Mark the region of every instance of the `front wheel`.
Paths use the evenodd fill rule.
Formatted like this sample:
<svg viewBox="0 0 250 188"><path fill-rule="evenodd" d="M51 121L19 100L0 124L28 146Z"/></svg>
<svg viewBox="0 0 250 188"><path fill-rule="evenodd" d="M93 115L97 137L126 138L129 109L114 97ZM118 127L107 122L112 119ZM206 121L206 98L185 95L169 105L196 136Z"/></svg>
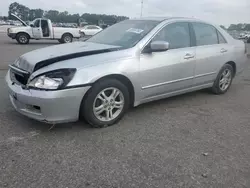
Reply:
<svg viewBox="0 0 250 188"><path fill-rule="evenodd" d="M81 114L90 125L96 128L101 128L109 126L114 124L120 120L123 116L129 106L129 93L127 88L124 84L117 80L113 79L108 79L97 82L94 85L87 94L82 103L81 110Z"/></svg>
<svg viewBox="0 0 250 188"><path fill-rule="evenodd" d="M29 42L29 38L28 34L25 33L21 33L17 35L16 38L17 42L20 44L28 44Z"/></svg>
<svg viewBox="0 0 250 188"><path fill-rule="evenodd" d="M231 86L234 75L234 71L232 66L229 64L225 64L221 69L216 79L212 88L213 93L216 94L223 94L227 92L230 87Z"/></svg>
<svg viewBox="0 0 250 188"><path fill-rule="evenodd" d="M61 39L62 43L71 43L73 40L73 38L71 34L64 34Z"/></svg>

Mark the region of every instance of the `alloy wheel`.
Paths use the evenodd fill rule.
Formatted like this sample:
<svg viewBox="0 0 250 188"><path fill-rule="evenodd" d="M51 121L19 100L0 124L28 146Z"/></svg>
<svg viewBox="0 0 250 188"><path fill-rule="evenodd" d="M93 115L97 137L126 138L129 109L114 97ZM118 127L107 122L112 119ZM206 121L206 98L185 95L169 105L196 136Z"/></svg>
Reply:
<svg viewBox="0 0 250 188"><path fill-rule="evenodd" d="M227 69L225 69L221 75L219 82L219 86L222 91L223 91L227 90L230 85L232 78L232 74L231 70Z"/></svg>
<svg viewBox="0 0 250 188"><path fill-rule="evenodd" d="M118 117L121 113L123 111L124 105L124 96L122 92L118 89L113 87L109 88L107 88L101 91L96 97L94 101L93 107L93 111L96 118L101 121L107 121L105 122L111 121Z"/></svg>

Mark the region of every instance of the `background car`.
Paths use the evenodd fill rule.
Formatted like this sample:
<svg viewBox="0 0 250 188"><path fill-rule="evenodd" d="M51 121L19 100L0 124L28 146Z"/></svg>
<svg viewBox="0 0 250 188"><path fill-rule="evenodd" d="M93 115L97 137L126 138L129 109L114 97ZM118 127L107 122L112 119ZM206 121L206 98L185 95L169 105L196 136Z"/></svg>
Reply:
<svg viewBox="0 0 250 188"><path fill-rule="evenodd" d="M88 26L84 26L81 30L81 33L84 37L84 35L91 36L92 36L98 33L103 30L101 27L94 25L86 25Z"/></svg>
<svg viewBox="0 0 250 188"><path fill-rule="evenodd" d="M80 38L81 34L79 29L77 28L65 27L53 27L50 19L42 18L37 18L30 23L30 25L29 25L14 14L10 14L15 17L21 22L23 26L21 27L16 27L8 28L7 33L8 36L13 39L16 39L19 44L28 44L30 40L30 39L34 39L39 40L39 39L52 40L57 40L61 43L69 43L73 41L73 38Z"/></svg>

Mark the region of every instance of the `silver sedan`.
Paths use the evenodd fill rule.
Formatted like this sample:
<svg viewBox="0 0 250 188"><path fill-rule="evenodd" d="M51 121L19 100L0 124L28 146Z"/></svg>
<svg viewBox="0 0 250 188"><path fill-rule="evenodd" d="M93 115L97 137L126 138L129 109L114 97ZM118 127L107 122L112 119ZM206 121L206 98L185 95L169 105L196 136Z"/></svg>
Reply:
<svg viewBox="0 0 250 188"><path fill-rule="evenodd" d="M85 118L93 127L103 127L111 125L120 120L128 108L132 106L137 106L143 103L206 88L210 88L214 94L223 94L228 91L234 77L243 70L247 59L245 46L243 42L232 38L228 33L219 27L196 19L180 18L145 18L141 19L125 20L106 29L84 42L76 42L69 44L57 45L33 51L23 55L12 64L6 76L10 99L15 109L19 112L31 118L49 123L59 123L76 121L81 117Z"/></svg>

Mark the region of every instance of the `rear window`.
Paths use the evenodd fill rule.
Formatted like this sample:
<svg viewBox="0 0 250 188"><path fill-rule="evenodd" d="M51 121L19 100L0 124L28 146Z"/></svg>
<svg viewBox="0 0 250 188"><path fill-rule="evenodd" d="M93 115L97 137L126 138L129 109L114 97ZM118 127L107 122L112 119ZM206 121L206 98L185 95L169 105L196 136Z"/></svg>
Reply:
<svg viewBox="0 0 250 188"><path fill-rule="evenodd" d="M212 26L204 23L193 23L193 26L196 37L196 42L197 46L201 46L208 45L218 44L217 30Z"/></svg>
<svg viewBox="0 0 250 188"><path fill-rule="evenodd" d="M227 42L223 36L219 31L217 31L218 35L218 39L220 45L221 44L227 43Z"/></svg>

